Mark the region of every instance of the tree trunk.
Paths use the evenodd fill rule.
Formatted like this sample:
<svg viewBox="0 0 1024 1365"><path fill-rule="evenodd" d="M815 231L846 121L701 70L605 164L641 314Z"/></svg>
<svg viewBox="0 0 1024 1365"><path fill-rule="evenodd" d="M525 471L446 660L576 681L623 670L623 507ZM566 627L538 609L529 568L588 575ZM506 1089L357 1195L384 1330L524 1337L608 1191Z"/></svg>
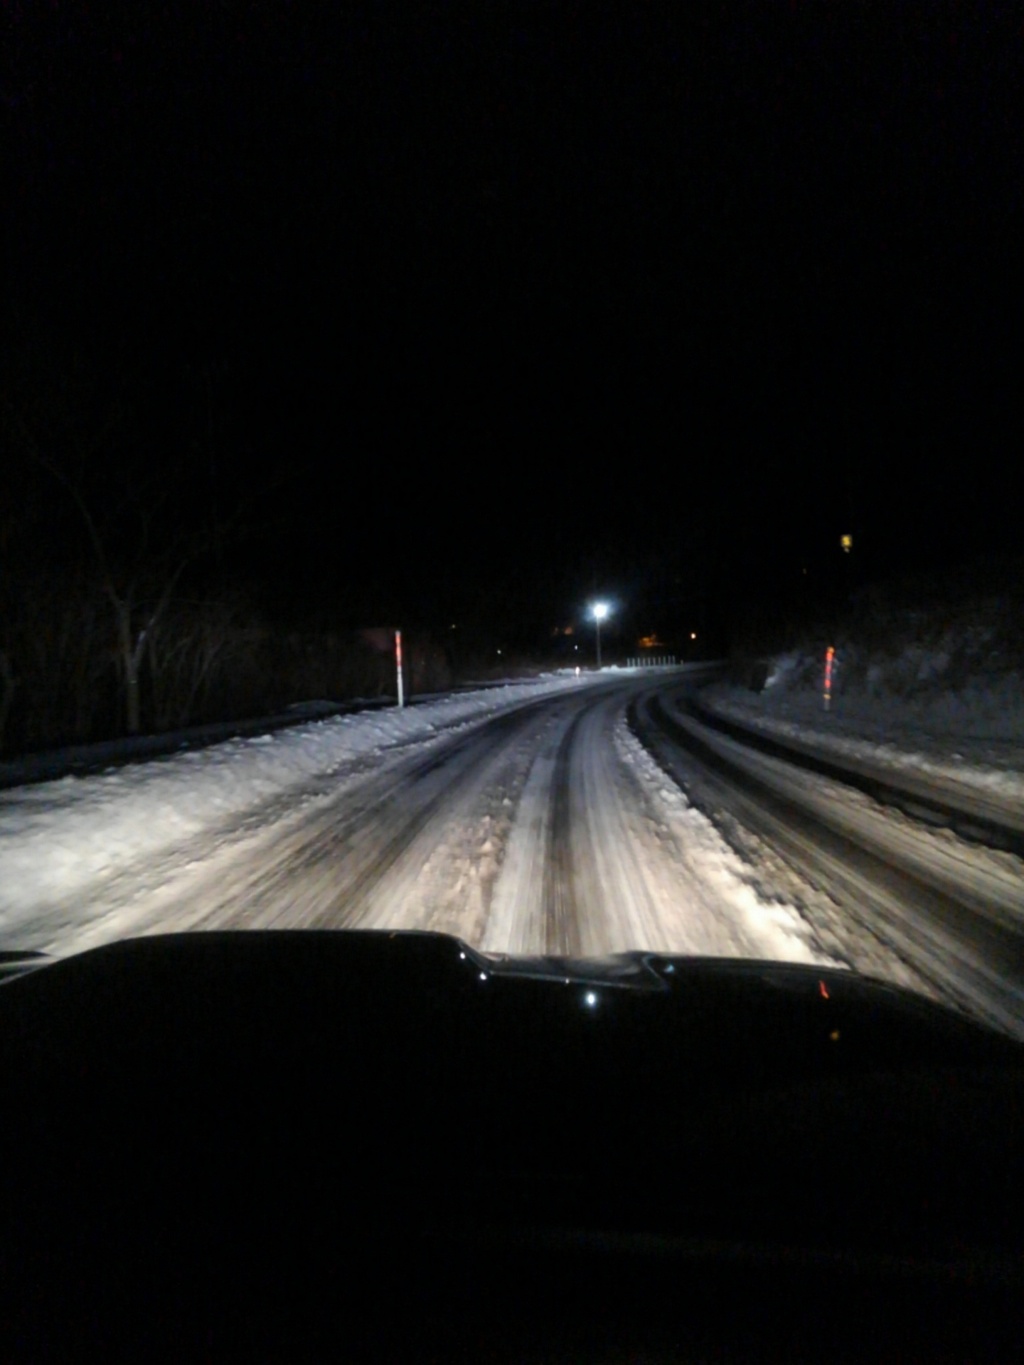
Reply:
<svg viewBox="0 0 1024 1365"><path fill-rule="evenodd" d="M125 689L125 716L126 730L129 735L139 734L141 726L140 713L139 679L141 656L141 646L145 638L145 632L141 632L139 644L133 647L131 635L130 609L126 603L118 603L118 628L121 665Z"/></svg>

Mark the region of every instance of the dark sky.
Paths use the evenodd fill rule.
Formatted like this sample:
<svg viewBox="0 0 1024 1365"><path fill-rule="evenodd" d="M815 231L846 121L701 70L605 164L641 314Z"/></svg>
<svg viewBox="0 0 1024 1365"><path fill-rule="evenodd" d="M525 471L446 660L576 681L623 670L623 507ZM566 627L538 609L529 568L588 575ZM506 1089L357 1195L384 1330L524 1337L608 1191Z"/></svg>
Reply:
<svg viewBox="0 0 1024 1365"><path fill-rule="evenodd" d="M178 497L243 509L247 533L232 567L283 611L302 601L356 623L488 616L525 634L571 616L595 586L668 632L695 610L724 617L739 602L786 593L801 573L834 574L839 534L853 530L858 574L911 569L1017 545L1016 468L1022 446L1023 28L1018 7L987 3L576 4L294 4L270 2L6 4L2 63L5 388L30 394L74 371L97 411L122 401L132 410L131 432L92 458L126 483L175 469Z"/></svg>

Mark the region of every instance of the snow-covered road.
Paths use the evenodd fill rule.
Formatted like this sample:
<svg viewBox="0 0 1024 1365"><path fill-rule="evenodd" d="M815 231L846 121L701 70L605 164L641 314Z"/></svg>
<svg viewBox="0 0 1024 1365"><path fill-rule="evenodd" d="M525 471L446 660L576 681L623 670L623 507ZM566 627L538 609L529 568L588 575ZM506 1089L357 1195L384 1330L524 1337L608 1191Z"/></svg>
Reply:
<svg viewBox="0 0 1024 1365"><path fill-rule="evenodd" d="M916 860L915 877L941 885L958 874L961 846L881 809L861 794L748 751L742 762L777 794L766 801L736 790L678 745L668 754L634 720L651 698L681 689L677 675L555 679L434 701L410 710L339 717L93 777L41 784L0 794L0 947L70 953L131 935L213 928L413 928L454 933L479 949L496 953L594 955L630 949L838 964L974 1005L1000 1000L988 1017L1013 1020L1020 975L1006 957L1020 942L1018 859L975 849L966 872L979 910L967 928L943 920L942 904L902 896L899 867ZM785 809L799 796L812 801L834 830L832 841L794 826ZM868 873L854 843L869 828L894 855L882 878Z"/></svg>
<svg viewBox="0 0 1024 1365"><path fill-rule="evenodd" d="M349 717L109 775L11 791L0 800L0 930L5 945L68 953L132 934L227 927L389 927L445 930L491 952L596 954L633 949L826 961L807 924L791 905L753 890L750 871L652 763L625 726L626 703L650 681L619 680L509 689L514 695L488 693L476 703L438 703L390 721L378 715ZM230 775L241 775L250 796L246 803Z"/></svg>
<svg viewBox="0 0 1024 1365"><path fill-rule="evenodd" d="M794 875L801 884L794 898L817 929L819 940L863 970L876 955L872 943L894 952L902 967L894 978L960 1005L1024 1036L1024 866L1017 855L979 843L872 799L854 785L765 753L705 725L690 712L686 692L678 688L641 699L635 710L638 729L697 805L708 812L753 865L760 865L778 892ZM892 969L879 961L874 971L892 977Z"/></svg>

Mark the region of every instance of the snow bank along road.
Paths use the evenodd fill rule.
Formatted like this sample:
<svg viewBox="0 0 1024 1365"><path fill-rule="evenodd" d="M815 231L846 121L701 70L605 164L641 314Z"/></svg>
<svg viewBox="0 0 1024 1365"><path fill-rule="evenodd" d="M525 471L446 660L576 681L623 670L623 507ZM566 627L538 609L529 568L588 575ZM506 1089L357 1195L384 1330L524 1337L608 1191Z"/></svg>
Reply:
<svg viewBox="0 0 1024 1365"><path fill-rule="evenodd" d="M860 929L891 949L933 993L1024 1036L1024 864L1020 856L1020 811L1006 802L951 792L947 784L867 770L863 764L826 760L808 743L792 746L770 743L735 726L708 725L702 709L678 687L636 699L630 720L669 771L676 773L695 801L712 812L717 825L735 830L734 844L754 849L761 839L809 884L825 890L842 920L843 939Z"/></svg>
<svg viewBox="0 0 1024 1365"><path fill-rule="evenodd" d="M677 673L556 681L434 703L410 712L346 717L96 777L20 789L0 795L0 946L71 952L131 934L210 928L325 927L420 928L454 933L487 952L589 955L631 949L841 963L959 1001L1019 1031L1020 863L1013 855L972 848L966 871L956 836L919 828L833 781L748 753L727 772L665 719L688 683ZM811 793L819 814L840 804L851 820L882 829L884 854L867 856L846 825L839 835L794 814L793 789ZM790 774L773 787L763 777L769 761ZM910 855L931 868L930 878L906 872Z"/></svg>

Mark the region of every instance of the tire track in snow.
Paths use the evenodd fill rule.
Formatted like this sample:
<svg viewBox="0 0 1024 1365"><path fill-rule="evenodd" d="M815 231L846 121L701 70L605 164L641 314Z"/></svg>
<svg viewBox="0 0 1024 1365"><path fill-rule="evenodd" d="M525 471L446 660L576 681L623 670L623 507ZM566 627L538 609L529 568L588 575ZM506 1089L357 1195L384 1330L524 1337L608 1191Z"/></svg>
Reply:
<svg viewBox="0 0 1024 1365"><path fill-rule="evenodd" d="M495 885L488 918L477 946L485 951L518 954L532 954L558 951L549 945L551 921L547 912L548 896L561 894L550 887L547 860L552 847L553 789L560 754L564 754L566 735L578 721L579 711L566 709L552 715L552 725L541 735L515 803L512 825ZM566 803L558 819L572 817Z"/></svg>
<svg viewBox="0 0 1024 1365"><path fill-rule="evenodd" d="M564 716L537 752L517 806L514 825L495 891L492 914L481 944L483 951L574 956L602 955L627 948L665 948L664 935L644 939L642 925L650 929L653 919L623 809L623 793L612 771L617 761L612 746L614 723L632 689L620 687L610 694L605 690L581 700L573 715Z"/></svg>
<svg viewBox="0 0 1024 1365"><path fill-rule="evenodd" d="M764 901L743 876L743 867L705 819L690 810L677 792L684 814L668 809L664 775L650 763L651 772L626 752L625 710L630 698L651 688L647 681L589 694L546 740L536 755L516 809L515 822L495 891L491 917L479 947L493 952L593 956L634 949L744 957L778 957L801 961L827 960L811 946L811 934L792 905Z"/></svg>
<svg viewBox="0 0 1024 1365"><path fill-rule="evenodd" d="M414 907L408 905L410 889L414 889L424 860L418 846L435 844L438 825L459 815L472 802L509 745L535 725L545 706L532 704L501 715L433 749L431 753L403 761L368 793L355 792L356 808L345 811L340 826L330 811L321 815L314 837L302 846L289 845L277 862L273 883L260 889L260 905L240 908L248 926L264 927L260 911L267 906L276 927L294 926L325 928L424 927Z"/></svg>
<svg viewBox="0 0 1024 1365"><path fill-rule="evenodd" d="M550 779L550 800L545 832L542 892L542 912L545 931L545 953L578 957L581 951L580 910L577 904L573 832L580 816L573 809L574 756L577 748L577 735L583 722L590 712L580 710L575 714L562 736L555 756Z"/></svg>
<svg viewBox="0 0 1024 1365"><path fill-rule="evenodd" d="M621 694L600 700L583 716L572 754L570 783L576 815L568 832L577 874L577 898L585 910L577 929L584 954L604 954L621 950L665 947L665 936L659 930L657 910L651 898L645 866L652 851L657 861L662 851L645 849L637 837L640 814L635 792L627 782L614 746L614 729L625 708L625 696ZM672 867L668 875L677 886L679 882L678 868Z"/></svg>
<svg viewBox="0 0 1024 1365"><path fill-rule="evenodd" d="M475 768L449 797L429 813L405 842L401 857L385 868L358 904L349 897L345 907L346 923L363 928L412 928L457 934L473 944L479 943L489 916L494 885L503 859L505 842L519 793L529 770L529 757L565 704L532 712L520 725L489 737L490 742L475 752Z"/></svg>
<svg viewBox="0 0 1024 1365"><path fill-rule="evenodd" d="M154 884L118 885L116 897L96 905L76 907L77 925L64 927L53 951L74 952L129 934L232 928L355 927L365 925L376 889L395 885L395 871L424 831L472 796L486 774L486 755L497 753L547 718L546 701L522 705L460 733L385 758L359 782L347 781L339 794L321 796L237 842L211 846L205 855Z"/></svg>

